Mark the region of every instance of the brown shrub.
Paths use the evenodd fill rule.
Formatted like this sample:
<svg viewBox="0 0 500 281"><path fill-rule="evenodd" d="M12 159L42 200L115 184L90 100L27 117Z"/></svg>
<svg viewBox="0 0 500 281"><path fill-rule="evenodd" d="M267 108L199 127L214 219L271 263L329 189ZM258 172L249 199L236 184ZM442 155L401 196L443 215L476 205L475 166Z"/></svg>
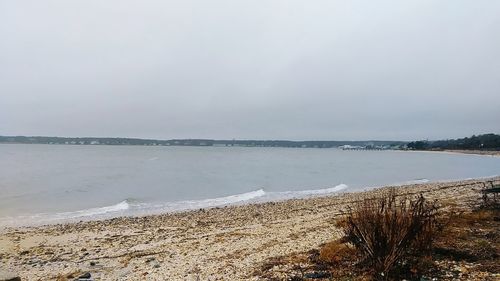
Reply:
<svg viewBox="0 0 500 281"><path fill-rule="evenodd" d="M377 278L387 278L396 265L404 263L408 264L413 261L415 256L423 256L430 252L436 225L437 207L435 203L430 203L421 195L415 198L405 197L398 198L395 189L391 190L380 197L364 200L348 210L344 219L340 221L338 225L344 232L343 239L353 245L364 259L365 264L370 267Z"/></svg>
<svg viewBox="0 0 500 281"><path fill-rule="evenodd" d="M331 264L338 264L343 261L352 257L355 256L355 249L340 241L336 240L325 244L320 250L319 255L319 260L324 263Z"/></svg>

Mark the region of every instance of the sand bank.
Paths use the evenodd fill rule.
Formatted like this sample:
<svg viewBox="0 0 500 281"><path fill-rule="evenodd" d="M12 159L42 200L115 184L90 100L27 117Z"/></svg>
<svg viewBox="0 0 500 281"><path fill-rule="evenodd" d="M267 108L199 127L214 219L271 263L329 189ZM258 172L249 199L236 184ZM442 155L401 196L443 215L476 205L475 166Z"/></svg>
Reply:
<svg viewBox="0 0 500 281"><path fill-rule="evenodd" d="M442 150L446 152L450 152L466 154L482 155L495 156L499 157L500 155L500 151L490 150Z"/></svg>

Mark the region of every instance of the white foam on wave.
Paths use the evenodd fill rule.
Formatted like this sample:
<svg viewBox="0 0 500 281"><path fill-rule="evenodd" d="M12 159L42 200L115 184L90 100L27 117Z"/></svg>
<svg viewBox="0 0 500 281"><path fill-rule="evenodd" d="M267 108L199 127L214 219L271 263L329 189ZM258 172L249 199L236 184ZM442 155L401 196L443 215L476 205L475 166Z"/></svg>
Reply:
<svg viewBox="0 0 500 281"><path fill-rule="evenodd" d="M265 191L261 189L254 191L233 195L222 197L207 199L178 201L174 202L158 203L154 204L150 203L146 203L138 204L135 207L139 210L143 210L138 213L156 213L178 211L197 209L204 208L209 208L239 203L249 201L266 195Z"/></svg>
<svg viewBox="0 0 500 281"><path fill-rule="evenodd" d="M187 209L206 208L225 205L251 200L265 195L267 193L262 189L258 190L240 194L210 199L194 200L188 200L184 201L174 202L176 205L179 204L185 206Z"/></svg>
<svg viewBox="0 0 500 281"><path fill-rule="evenodd" d="M340 184L336 186L328 188L312 190L289 191L281 192L284 194L290 194L300 196L317 195L321 195L326 194L335 193L347 188L348 186L345 184Z"/></svg>
<svg viewBox="0 0 500 281"><path fill-rule="evenodd" d="M280 201L289 199L304 198L318 196L326 195L336 193L348 188L347 184L339 184L339 185L332 187L320 189L302 190L291 191L271 192L267 193L265 197L263 197L261 201L265 202L266 201Z"/></svg>
<svg viewBox="0 0 500 281"><path fill-rule="evenodd" d="M51 215L54 219L72 219L84 217L104 215L106 214L128 210L130 206L126 199L123 201L114 205L102 207L88 209L76 211L58 213Z"/></svg>
<svg viewBox="0 0 500 281"><path fill-rule="evenodd" d="M257 202L279 201L288 199L324 195L338 192L348 187L344 183L336 186L328 188L311 190L285 191L279 192L266 192L262 189L257 190L244 193L215 198L196 200L188 200L172 202L152 203L144 203L134 202L128 199L120 202L114 205L68 212L52 213L42 213L28 216L8 217L0 218L0 226L38 225L77 221L80 220L94 220L110 218L119 216L140 215L155 214L217 207L238 204Z"/></svg>
<svg viewBox="0 0 500 281"><path fill-rule="evenodd" d="M429 183L430 181L429 179L423 178L422 179L418 179L402 182L404 183L396 184L399 185L407 185L420 184Z"/></svg>
<svg viewBox="0 0 500 281"><path fill-rule="evenodd" d="M26 215L14 217L6 217L0 218L0 226L34 225L39 225L46 224L69 221L73 221L77 219L89 219L103 217L103 216L107 217L112 216L112 214L122 213L130 208L130 204L125 200L117 204L109 206L93 208L75 211L55 213L42 213L31 215Z"/></svg>
<svg viewBox="0 0 500 281"><path fill-rule="evenodd" d="M249 203L256 203L274 201L280 201L295 198L303 198L313 196L317 196L335 193L347 188L348 186L344 184L342 184L329 188L310 190L286 191L278 192L267 192L262 189L240 194L210 199L194 200L189 200L173 202L159 203L154 204L150 203L143 203L135 205L136 214L147 214L173 212L198 209L206 208L210 208L231 205Z"/></svg>

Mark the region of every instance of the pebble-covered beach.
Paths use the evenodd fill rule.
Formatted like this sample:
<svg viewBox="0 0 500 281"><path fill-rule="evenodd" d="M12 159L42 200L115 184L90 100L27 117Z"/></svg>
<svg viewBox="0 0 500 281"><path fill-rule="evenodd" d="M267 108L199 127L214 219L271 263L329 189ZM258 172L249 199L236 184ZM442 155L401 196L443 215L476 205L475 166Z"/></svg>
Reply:
<svg viewBox="0 0 500 281"><path fill-rule="evenodd" d="M334 222L347 206L363 198L375 196L387 188L379 188L370 191L313 198L199 210L180 213L139 217L125 217L106 220L36 227L13 228L1 230L0 239L0 270L24 280L72 280L81 276L94 280L249 280L258 278L253 273L267 259L296 252L303 252L336 238L339 234ZM430 199L436 199L444 205L452 204L465 209L480 196L480 190L491 183L500 184L500 177L495 178L401 186L397 190L403 194L422 194Z"/></svg>

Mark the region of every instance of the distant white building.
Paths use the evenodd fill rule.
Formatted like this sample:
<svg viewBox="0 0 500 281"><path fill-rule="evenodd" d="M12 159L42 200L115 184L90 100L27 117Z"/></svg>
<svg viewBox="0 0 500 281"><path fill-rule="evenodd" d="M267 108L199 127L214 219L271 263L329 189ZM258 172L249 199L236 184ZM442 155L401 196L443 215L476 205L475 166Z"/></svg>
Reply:
<svg viewBox="0 0 500 281"><path fill-rule="evenodd" d="M337 148L344 150L350 150L363 149L366 147L360 146L344 145L340 146Z"/></svg>

